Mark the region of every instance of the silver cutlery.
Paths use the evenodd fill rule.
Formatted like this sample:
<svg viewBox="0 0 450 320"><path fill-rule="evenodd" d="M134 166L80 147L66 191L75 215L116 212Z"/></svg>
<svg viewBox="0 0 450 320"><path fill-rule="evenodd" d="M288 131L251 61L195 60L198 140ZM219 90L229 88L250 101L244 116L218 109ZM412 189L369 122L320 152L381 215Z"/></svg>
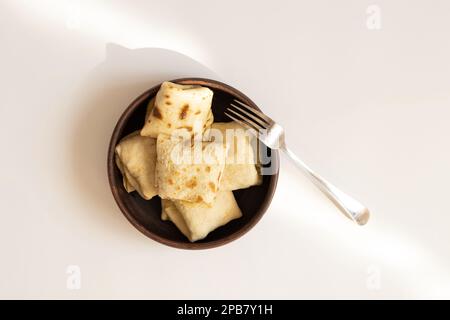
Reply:
<svg viewBox="0 0 450 320"><path fill-rule="evenodd" d="M256 132L258 139L268 147L272 149L278 149L283 151L294 163L298 168L302 170L323 193L350 219L360 225L366 224L370 215L368 209L358 201L354 199L324 179L313 171L298 157L287 147L285 140L285 132L283 128L268 116L257 110L235 99L227 109L225 113L228 117L244 126L244 127Z"/></svg>

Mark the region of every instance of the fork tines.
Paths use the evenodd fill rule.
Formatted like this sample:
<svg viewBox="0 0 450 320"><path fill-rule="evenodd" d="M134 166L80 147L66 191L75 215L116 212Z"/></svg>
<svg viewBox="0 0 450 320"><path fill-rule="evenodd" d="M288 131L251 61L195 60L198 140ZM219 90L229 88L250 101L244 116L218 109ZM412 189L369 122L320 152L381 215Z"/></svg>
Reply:
<svg viewBox="0 0 450 320"><path fill-rule="evenodd" d="M231 103L229 108L228 106L225 113L228 117L246 127L251 129L258 130L266 129L271 126L273 122L271 119L258 110L247 105L235 99L234 101L236 104Z"/></svg>

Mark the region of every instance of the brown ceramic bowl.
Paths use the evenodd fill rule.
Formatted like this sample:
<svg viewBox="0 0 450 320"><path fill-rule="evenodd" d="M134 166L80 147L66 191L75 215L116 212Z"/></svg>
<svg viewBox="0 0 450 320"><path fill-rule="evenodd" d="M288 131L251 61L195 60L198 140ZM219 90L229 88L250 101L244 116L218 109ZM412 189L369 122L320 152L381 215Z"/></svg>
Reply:
<svg viewBox="0 0 450 320"><path fill-rule="evenodd" d="M277 151L269 149L272 163L270 165L276 168L274 175L264 175L262 185L234 191L235 198L243 214L241 218L234 220L210 233L205 239L192 243L185 238L171 221L161 221L161 201L157 196L150 200L144 200L135 192L127 193L122 184L122 175L115 164L114 157L115 147L123 137L143 126L147 105L150 99L155 96L161 85L157 85L140 95L123 113L115 127L111 139L108 152L107 167L110 186L114 197L118 205L125 216L137 229L150 238L159 242L173 247L185 249L202 249L211 248L223 245L237 239L251 229L261 218L269 206L277 184L279 163L279 156ZM180 84L193 84L207 87L214 91L212 106L215 122L227 122L231 120L223 113L233 99L238 99L250 106L258 108L249 98L239 91L223 83L213 80L197 78L186 78L171 81Z"/></svg>

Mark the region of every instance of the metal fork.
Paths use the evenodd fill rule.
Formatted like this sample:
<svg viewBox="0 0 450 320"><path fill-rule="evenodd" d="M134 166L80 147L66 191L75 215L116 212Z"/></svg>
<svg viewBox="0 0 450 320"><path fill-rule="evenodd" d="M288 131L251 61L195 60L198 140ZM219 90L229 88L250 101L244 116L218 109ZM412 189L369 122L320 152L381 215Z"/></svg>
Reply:
<svg viewBox="0 0 450 320"><path fill-rule="evenodd" d="M283 128L269 117L261 112L237 100L233 100L236 104L231 103L230 106L225 113L228 117L244 126L246 128L256 130L258 139L271 149L281 149L295 164L299 168L310 177L312 181L347 217L360 225L366 224L370 215L368 209L359 202L340 190L336 187L315 173L299 158L288 148L285 142L285 132Z"/></svg>

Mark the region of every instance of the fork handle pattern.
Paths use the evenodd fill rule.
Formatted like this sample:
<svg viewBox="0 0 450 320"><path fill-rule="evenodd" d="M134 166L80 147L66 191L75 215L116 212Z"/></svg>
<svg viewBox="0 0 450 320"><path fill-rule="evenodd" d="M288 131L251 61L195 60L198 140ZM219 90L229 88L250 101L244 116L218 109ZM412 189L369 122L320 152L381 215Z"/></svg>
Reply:
<svg viewBox="0 0 450 320"><path fill-rule="evenodd" d="M366 224L370 215L369 210L359 202L348 195L315 173L299 158L289 149L285 145L282 149L285 153L294 163L294 164L310 177L313 182L335 205L344 213L346 217L354 221L360 225Z"/></svg>

